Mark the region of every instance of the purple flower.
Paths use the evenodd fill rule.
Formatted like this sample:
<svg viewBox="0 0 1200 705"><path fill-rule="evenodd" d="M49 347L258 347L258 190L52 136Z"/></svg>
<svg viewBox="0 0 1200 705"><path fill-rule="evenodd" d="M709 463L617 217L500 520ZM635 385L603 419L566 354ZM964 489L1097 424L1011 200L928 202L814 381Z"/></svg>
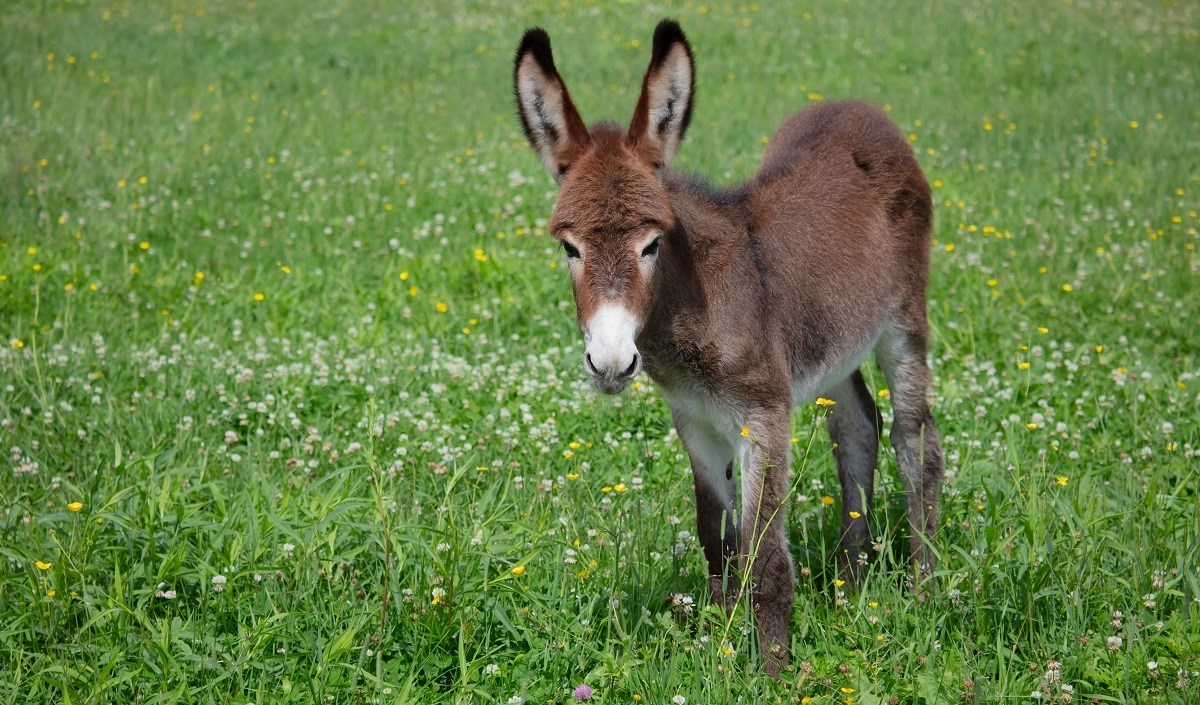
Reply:
<svg viewBox="0 0 1200 705"><path fill-rule="evenodd" d="M580 701L590 700L593 695L593 690L588 684L580 684L573 690L573 694L576 699Z"/></svg>

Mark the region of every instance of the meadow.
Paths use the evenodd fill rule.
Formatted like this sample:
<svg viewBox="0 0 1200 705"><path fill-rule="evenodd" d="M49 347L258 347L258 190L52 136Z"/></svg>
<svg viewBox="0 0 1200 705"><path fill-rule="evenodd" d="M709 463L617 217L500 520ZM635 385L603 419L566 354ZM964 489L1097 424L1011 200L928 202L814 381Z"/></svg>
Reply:
<svg viewBox="0 0 1200 705"><path fill-rule="evenodd" d="M0 440L9 455L0 483L0 703L568 703L583 683L599 703L1200 703L1200 217L1200 5L1129 0L902 2L502 2L12 0L0 12ZM820 406L796 410L789 527L798 574L791 665L778 682L761 675L745 605L730 615L708 604L687 460L662 399L645 378L620 397L601 397L587 383L563 256L544 231L556 190L520 134L510 91L512 51L527 25L549 29L560 68L585 118L628 120L649 55L650 31L663 15L680 19L697 52L696 114L674 166L729 184L751 175L775 126L796 109L821 100L862 97L885 107L910 140L935 191L935 233L930 308L935 407L948 459L938 572L925 602L905 588L903 492L886 442L871 522L880 554L859 591L842 591L829 560L838 538L837 477ZM866 379L889 417L881 375L870 365Z"/></svg>

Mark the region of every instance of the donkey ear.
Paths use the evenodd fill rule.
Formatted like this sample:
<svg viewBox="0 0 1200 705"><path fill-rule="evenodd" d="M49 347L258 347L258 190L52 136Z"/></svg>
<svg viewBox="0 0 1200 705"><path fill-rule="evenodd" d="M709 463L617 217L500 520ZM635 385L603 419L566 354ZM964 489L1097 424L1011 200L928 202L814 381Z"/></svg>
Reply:
<svg viewBox="0 0 1200 705"><path fill-rule="evenodd" d="M694 64L692 51L685 35L678 23L672 20L663 20L657 26L654 33L652 58L644 78L640 95L629 129L629 140L644 160L657 169L669 164L684 135L692 115L694 89Z"/></svg>
<svg viewBox="0 0 1200 705"><path fill-rule="evenodd" d="M515 54L513 88L524 133L541 160L557 181L561 180L566 171L590 144L590 136L571 99L566 86L555 68L549 36L543 29L535 27L526 31Z"/></svg>

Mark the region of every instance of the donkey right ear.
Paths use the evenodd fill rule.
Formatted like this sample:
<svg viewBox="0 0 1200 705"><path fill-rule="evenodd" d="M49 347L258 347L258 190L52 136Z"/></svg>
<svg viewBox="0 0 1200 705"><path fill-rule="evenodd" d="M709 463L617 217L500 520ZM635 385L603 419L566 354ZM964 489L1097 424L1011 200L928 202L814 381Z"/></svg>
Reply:
<svg viewBox="0 0 1200 705"><path fill-rule="evenodd" d="M514 63L514 91L524 132L532 147L556 180L560 182L568 169L590 145L591 139L585 126L570 98L567 88L555 69L549 36L543 29L535 27L526 31L516 52Z"/></svg>

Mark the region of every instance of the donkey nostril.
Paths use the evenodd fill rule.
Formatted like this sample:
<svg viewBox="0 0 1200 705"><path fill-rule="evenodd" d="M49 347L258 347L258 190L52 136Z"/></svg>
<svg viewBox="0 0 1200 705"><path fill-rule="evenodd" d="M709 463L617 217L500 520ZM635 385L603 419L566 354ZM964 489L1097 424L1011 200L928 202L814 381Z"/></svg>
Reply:
<svg viewBox="0 0 1200 705"><path fill-rule="evenodd" d="M633 359L630 365L622 374L622 378L629 378L633 376L636 372L639 361L639 356L636 352Z"/></svg>

